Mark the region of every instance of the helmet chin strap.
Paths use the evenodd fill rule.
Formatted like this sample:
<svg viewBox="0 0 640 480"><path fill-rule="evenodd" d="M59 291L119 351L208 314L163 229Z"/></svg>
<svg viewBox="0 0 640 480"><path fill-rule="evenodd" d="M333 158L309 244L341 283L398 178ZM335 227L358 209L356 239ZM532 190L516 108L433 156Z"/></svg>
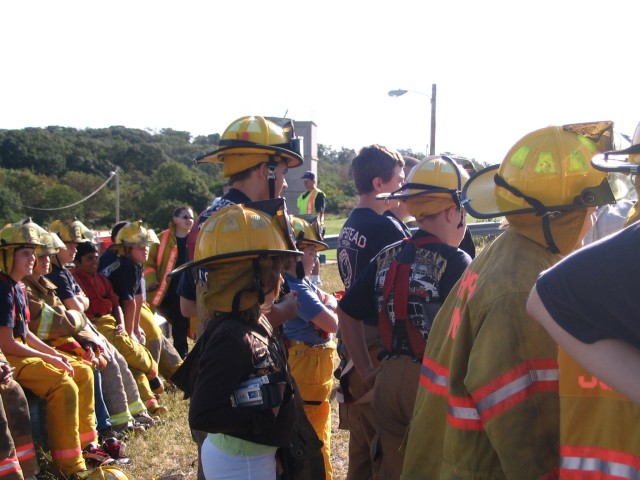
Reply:
<svg viewBox="0 0 640 480"><path fill-rule="evenodd" d="M269 199L275 199L275 191L276 169L277 163L275 160L275 155L269 155L268 165L267 169L267 173L269 192Z"/></svg>
<svg viewBox="0 0 640 480"><path fill-rule="evenodd" d="M524 199L528 203L535 209L537 215L542 217L542 225L544 237L549 249L553 253L559 253L560 251L553 238L550 227L551 212L538 200L536 198L525 195L521 191L510 185L497 173L494 177L495 184L500 187L504 188L517 197Z"/></svg>
<svg viewBox="0 0 640 480"><path fill-rule="evenodd" d="M302 262L298 260L296 263L296 277L299 279L303 279L305 276L304 266L303 266Z"/></svg>
<svg viewBox="0 0 640 480"><path fill-rule="evenodd" d="M236 293L233 298L232 303L232 313L240 313L240 305L241 297L244 292L258 292L258 304L261 305L265 302L265 295L263 290L263 286L261 278L261 273L260 268L259 261L256 257L252 262L253 270L253 284L251 288L242 290Z"/></svg>
<svg viewBox="0 0 640 480"><path fill-rule="evenodd" d="M460 220L459 224L457 225L457 229L459 229L464 228L466 223L465 220L465 216L464 209L460 207L459 209L461 217Z"/></svg>

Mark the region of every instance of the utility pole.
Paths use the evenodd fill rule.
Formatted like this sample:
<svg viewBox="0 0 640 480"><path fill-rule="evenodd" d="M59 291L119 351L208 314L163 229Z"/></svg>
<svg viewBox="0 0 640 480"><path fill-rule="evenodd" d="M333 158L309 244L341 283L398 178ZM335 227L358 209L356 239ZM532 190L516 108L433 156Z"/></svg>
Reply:
<svg viewBox="0 0 640 480"><path fill-rule="evenodd" d="M436 83L432 84L431 105L431 121L430 142L429 155L435 155L435 143L436 121Z"/></svg>
<svg viewBox="0 0 640 480"><path fill-rule="evenodd" d="M115 222L116 224L120 222L120 194L119 175L122 171L118 165L114 171L115 177Z"/></svg>

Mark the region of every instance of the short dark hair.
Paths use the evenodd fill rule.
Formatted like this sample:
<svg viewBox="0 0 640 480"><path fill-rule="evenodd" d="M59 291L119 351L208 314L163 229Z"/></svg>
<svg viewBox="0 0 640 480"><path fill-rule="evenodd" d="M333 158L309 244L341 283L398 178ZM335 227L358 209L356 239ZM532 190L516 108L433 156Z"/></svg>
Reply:
<svg viewBox="0 0 640 480"><path fill-rule="evenodd" d="M392 177L397 166L403 167L405 162L401 155L397 152L381 145L376 144L362 148L356 157L352 160L351 170L358 195L373 192L373 181L376 177L380 177L384 182L388 182Z"/></svg>
<svg viewBox="0 0 640 480"><path fill-rule="evenodd" d="M230 176L228 183L231 185L236 182L244 180L250 176L253 171L259 169L265 162L263 162L237 173Z"/></svg>
<svg viewBox="0 0 640 480"><path fill-rule="evenodd" d="M191 208L187 206L181 206L176 208L175 208L173 212L173 217L177 217L181 215L182 212L187 211Z"/></svg>
<svg viewBox="0 0 640 480"><path fill-rule="evenodd" d="M112 242L115 242L118 232L129 222L125 221L122 221L113 226L110 236Z"/></svg>
<svg viewBox="0 0 640 480"><path fill-rule="evenodd" d="M403 155L403 160L404 158L405 163L404 167L405 179L407 178L411 170L419 163L420 163L420 160L412 156L407 155Z"/></svg>
<svg viewBox="0 0 640 480"><path fill-rule="evenodd" d="M90 242L82 242L77 245L76 252L74 259L75 262L78 263L84 255L91 253L99 253L97 247Z"/></svg>

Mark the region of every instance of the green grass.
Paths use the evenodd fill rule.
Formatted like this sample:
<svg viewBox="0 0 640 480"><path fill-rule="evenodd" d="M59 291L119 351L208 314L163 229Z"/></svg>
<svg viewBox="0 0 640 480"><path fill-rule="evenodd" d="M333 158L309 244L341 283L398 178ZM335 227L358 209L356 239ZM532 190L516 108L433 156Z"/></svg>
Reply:
<svg viewBox="0 0 640 480"><path fill-rule="evenodd" d="M346 217L340 217L330 218L326 217L325 220L325 235L335 235L339 234L341 229L343 225L346 220ZM336 249L321 252L326 256L326 260L333 261L337 260Z"/></svg>
<svg viewBox="0 0 640 480"><path fill-rule="evenodd" d="M325 220L325 230L326 228L325 234L330 235L339 234L340 231L343 225L346 220L346 217L342 217L330 218L326 217Z"/></svg>

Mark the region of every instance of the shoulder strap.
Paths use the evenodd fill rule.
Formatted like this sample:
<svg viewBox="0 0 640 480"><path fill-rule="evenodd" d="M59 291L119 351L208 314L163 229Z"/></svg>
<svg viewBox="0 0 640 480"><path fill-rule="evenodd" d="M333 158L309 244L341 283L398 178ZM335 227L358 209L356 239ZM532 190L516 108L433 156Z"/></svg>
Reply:
<svg viewBox="0 0 640 480"><path fill-rule="evenodd" d="M383 287L383 299L378 318L378 325L381 341L386 351L390 353L394 351L393 338L393 325L390 319L387 305L389 294L394 291L393 309L396 322L403 322L407 331L410 345L415 358L422 358L426 343L421 333L413 323L408 321L408 301L410 269L415 259L415 254L417 249L429 244L443 243L438 237L430 235L424 237L404 239L401 249L396 255L387 272Z"/></svg>

